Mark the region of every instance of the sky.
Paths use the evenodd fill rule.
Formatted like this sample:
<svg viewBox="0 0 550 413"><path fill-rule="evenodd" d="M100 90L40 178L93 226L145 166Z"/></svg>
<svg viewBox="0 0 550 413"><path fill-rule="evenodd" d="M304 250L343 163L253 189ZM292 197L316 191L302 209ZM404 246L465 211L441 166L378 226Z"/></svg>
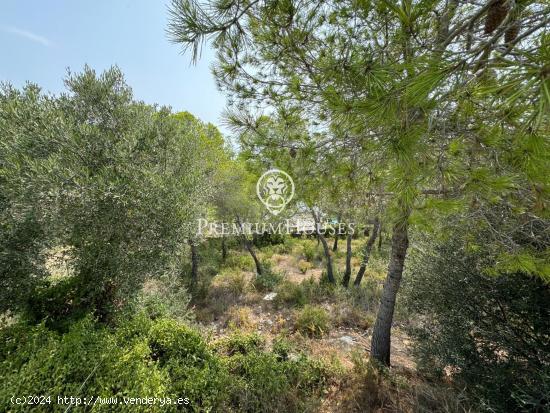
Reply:
<svg viewBox="0 0 550 413"><path fill-rule="evenodd" d="M20 88L28 81L38 84L47 92L58 93L64 90L63 80L69 67L72 72L80 72L86 63L99 72L117 64L125 75L126 81L133 89L135 98L152 104L169 105L176 111L187 110L202 120L219 126L222 131L227 132L221 125L220 115L225 106L225 98L216 88L210 67L214 59L214 52L206 47L199 62L192 66L190 54L182 55L180 46L172 44L164 33L167 25L167 0L0 0L0 81L7 81Z"/></svg>

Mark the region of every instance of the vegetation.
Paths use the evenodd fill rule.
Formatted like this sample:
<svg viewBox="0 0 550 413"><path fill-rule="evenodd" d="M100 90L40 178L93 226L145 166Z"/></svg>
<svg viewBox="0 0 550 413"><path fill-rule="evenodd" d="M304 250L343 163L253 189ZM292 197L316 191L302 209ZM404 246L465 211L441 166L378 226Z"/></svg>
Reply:
<svg viewBox="0 0 550 413"><path fill-rule="evenodd" d="M394 411L399 412L542 412L550 409L550 223L548 219L550 103L550 9L546 1L333 1L238 1L204 2L173 0L169 9L168 37L198 58L204 43L218 52L213 76L232 103L224 117L235 135L231 139L189 113L137 102L118 67L99 73L88 67L66 76L64 95L49 95L32 83L19 90L6 83L0 90L0 378L0 411L29 411L29 405L13 404L14 395L51 396L43 411L65 411L72 406L57 399L64 396L101 398L93 407L72 405L81 411L314 412ZM294 198L275 213L257 200L257 183L264 172L277 168L292 177ZM273 179L270 196L280 200L288 188ZM164 400L164 404L128 404L128 398Z"/></svg>

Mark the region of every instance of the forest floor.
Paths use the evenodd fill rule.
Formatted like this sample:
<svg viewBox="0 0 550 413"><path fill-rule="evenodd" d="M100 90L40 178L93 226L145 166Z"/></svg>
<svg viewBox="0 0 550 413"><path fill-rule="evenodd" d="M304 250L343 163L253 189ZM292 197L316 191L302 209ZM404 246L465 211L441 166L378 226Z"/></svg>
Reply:
<svg viewBox="0 0 550 413"><path fill-rule="evenodd" d="M279 337L283 337L291 342L309 357L337 365L341 373L324 398L320 411L324 412L346 410L340 404L350 404L342 399L347 397L341 388L357 367L357 360L368 360L373 324L386 270L386 260L377 254L372 257L360 288L351 286L347 289L340 286L325 289L321 280L324 266L321 247L312 239L295 241L290 249L276 246L263 247L259 251L259 258L270 268L270 272L282 277L273 287L260 289L254 286L255 273L249 270L254 267L245 252L231 251L232 258L212 280L202 298L193 303L193 309L200 327L209 335L211 340L216 340L235 333L255 333L262 337L268 347ZM392 370L410 378L416 376L416 367L410 353L411 342L400 324L398 315L392 331L391 353L392 357ZM300 318L305 305L323 309L328 317L327 325L321 335L312 337L300 327ZM345 246L343 241L339 251L332 253L337 276L344 272L345 265ZM353 269L351 285L360 263L359 254L364 240L353 240L353 248L355 252L352 262Z"/></svg>

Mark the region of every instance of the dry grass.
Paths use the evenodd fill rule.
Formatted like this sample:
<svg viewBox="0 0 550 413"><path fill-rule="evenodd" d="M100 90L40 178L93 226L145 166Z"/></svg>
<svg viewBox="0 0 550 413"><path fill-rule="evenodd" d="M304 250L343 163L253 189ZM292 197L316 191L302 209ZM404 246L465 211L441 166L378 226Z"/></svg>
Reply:
<svg viewBox="0 0 550 413"><path fill-rule="evenodd" d="M374 315L358 308L350 305L347 303L338 303L333 306L331 313L332 322L334 326L339 327L355 328L361 330L366 330L374 324L375 319Z"/></svg>
<svg viewBox="0 0 550 413"><path fill-rule="evenodd" d="M434 412L443 413L458 413L473 412L460 394L447 387L440 387L426 382L411 369L378 369L365 354L354 353L352 358L353 366L349 373L341 376L341 380L332 388L330 394L324 400L321 412L341 413L386 412L415 413L430 413Z"/></svg>
<svg viewBox="0 0 550 413"><path fill-rule="evenodd" d="M248 272L229 270L223 270L225 271L214 277L207 291L206 297L198 302L194 303L198 321L209 323L218 320L228 309L236 304L246 301L247 294L250 290L250 281L253 276L253 273Z"/></svg>
<svg viewBox="0 0 550 413"><path fill-rule="evenodd" d="M375 369L369 362L370 338L376 307L387 268L387 262L376 254L371 257L361 289L347 291L341 287L326 290L318 282L324 263L316 258L310 261L305 260L304 248L316 254L320 251L315 240L307 239L293 242L291 254L284 254L274 248L268 248L268 255L274 270L287 273L285 279L275 290L280 296L273 301L265 301L262 294L255 292L250 283L255 274L241 270L246 260L242 258L235 259L230 268L226 268L213 279L205 300L197 305L197 318L208 327L214 326L215 339L222 339L239 332L255 333L261 337L268 349L277 337L284 336L301 352L338 368L326 389L321 401L321 407L314 410L320 412L429 412L455 413L468 411L460 397L447 388L440 388L425 382L415 372L415 365L410 356L410 340L397 326L392 333L392 367L389 371ZM353 240L353 247L356 253L352 259L353 277L361 263L357 253L364 243L363 239ZM313 302L317 304L312 307L318 310L315 314L305 314L301 306ZM336 255L335 266L345 262L344 248L340 244L340 250Z"/></svg>
<svg viewBox="0 0 550 413"><path fill-rule="evenodd" d="M232 306L226 313L226 317L225 326L232 330L239 330L247 332L250 332L256 329L258 325L258 321L250 307Z"/></svg>
<svg viewBox="0 0 550 413"><path fill-rule="evenodd" d="M287 260L288 260L289 257L287 255L277 254L279 253L274 253L271 257L270 259L274 265L277 265L281 263L282 261Z"/></svg>
<svg viewBox="0 0 550 413"><path fill-rule="evenodd" d="M314 267L313 266L312 263L309 262L304 260L300 260L297 265L299 270L302 274L306 274L308 270L309 270Z"/></svg>

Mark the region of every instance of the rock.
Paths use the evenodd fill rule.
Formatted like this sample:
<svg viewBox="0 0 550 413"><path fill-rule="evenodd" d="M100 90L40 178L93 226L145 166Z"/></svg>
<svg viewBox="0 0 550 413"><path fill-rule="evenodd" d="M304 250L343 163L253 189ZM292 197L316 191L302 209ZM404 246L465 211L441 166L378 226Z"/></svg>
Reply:
<svg viewBox="0 0 550 413"><path fill-rule="evenodd" d="M337 339L347 345L351 345L349 346L356 344L354 340L351 336L343 336L339 338Z"/></svg>
<svg viewBox="0 0 550 413"><path fill-rule="evenodd" d="M277 293L275 292L271 292L264 296L263 300L270 301L272 301L277 295Z"/></svg>

